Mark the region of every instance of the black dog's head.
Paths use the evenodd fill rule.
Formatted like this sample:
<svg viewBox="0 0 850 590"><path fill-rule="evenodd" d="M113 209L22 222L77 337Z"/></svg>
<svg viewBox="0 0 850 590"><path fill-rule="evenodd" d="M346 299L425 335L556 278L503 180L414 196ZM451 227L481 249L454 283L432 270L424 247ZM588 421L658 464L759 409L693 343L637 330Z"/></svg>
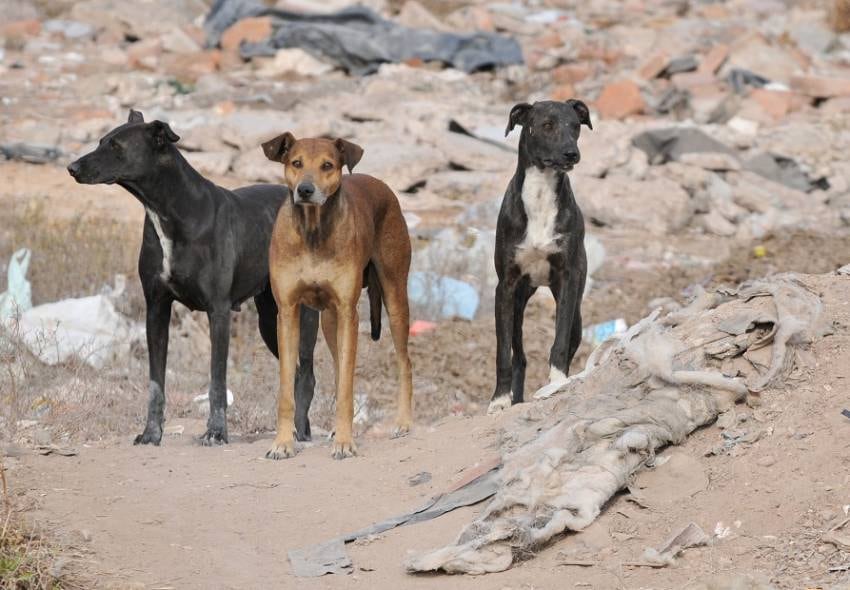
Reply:
<svg viewBox="0 0 850 590"><path fill-rule="evenodd" d="M565 102L547 101L537 102L533 104L521 103L512 107L505 135L509 134L516 125L522 125L522 130L519 149L521 154L533 165L541 169L548 168L569 171L580 161L580 154L577 143L580 133L580 128L582 124L592 129L588 108L581 100L571 99Z"/></svg>
<svg viewBox="0 0 850 590"><path fill-rule="evenodd" d="M179 138L166 123L159 121L145 123L141 113L131 110L127 123L117 127L100 139L98 147L69 165L67 170L78 183L87 184L111 184L123 181L133 181L150 174L154 166L172 143L178 142Z"/></svg>

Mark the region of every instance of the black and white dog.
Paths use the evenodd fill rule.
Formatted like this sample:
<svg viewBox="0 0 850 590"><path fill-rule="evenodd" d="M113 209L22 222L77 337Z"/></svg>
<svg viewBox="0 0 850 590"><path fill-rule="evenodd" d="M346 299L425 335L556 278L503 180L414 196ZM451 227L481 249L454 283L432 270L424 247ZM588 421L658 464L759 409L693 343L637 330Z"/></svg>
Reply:
<svg viewBox="0 0 850 590"><path fill-rule="evenodd" d="M580 160L578 145L581 124L592 129L588 109L582 101L572 99L565 102L548 101L516 104L510 112L506 135L517 125L522 125L516 172L508 187L500 209L496 232L495 263L498 279L495 297L495 312L497 343L497 380L489 411L494 412L523 401L526 360L523 348L522 324L526 304L538 287L549 286L556 300L556 335L550 354L550 381L553 385L566 382L570 364L581 341L581 301L586 281L587 263L584 242L584 221L573 194L567 174Z"/></svg>
<svg viewBox="0 0 850 590"><path fill-rule="evenodd" d="M139 200L146 211L138 269L146 301L146 330L149 358L149 399L146 428L135 439L135 444L160 444L163 432L165 397L165 374L172 303L177 300L191 309L208 312L211 336L210 413L206 432L200 441L205 445L227 443L226 402L226 375L232 310L237 311L241 303L253 296L259 313L259 328L266 345L277 356L277 308L269 286L268 254L272 228L279 208L289 192L283 185L254 185L230 191L207 180L188 163L174 144L180 139L164 121L145 123L142 114L131 110L128 122L106 133L95 150L70 164L67 169L79 184L119 184ZM313 355L318 329L318 312L302 307L299 365L296 380L296 428L299 441L310 437L307 415L314 390Z"/></svg>

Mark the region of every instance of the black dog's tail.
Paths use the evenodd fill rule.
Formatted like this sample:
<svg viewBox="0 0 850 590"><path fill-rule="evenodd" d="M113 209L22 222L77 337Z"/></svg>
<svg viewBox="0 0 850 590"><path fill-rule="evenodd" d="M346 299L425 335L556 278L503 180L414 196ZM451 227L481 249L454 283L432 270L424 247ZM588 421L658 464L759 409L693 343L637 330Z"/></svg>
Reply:
<svg viewBox="0 0 850 590"><path fill-rule="evenodd" d="M372 262L369 262L364 272L364 283L368 293L370 309L371 337L373 341L379 340L381 332L382 298L383 295L376 268Z"/></svg>

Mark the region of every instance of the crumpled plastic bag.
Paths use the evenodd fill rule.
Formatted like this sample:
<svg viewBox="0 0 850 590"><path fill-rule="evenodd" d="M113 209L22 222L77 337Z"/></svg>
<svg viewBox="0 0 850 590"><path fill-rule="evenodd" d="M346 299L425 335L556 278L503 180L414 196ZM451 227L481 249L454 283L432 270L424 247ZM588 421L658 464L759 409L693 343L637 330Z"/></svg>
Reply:
<svg viewBox="0 0 850 590"><path fill-rule="evenodd" d="M31 251L25 247L13 253L10 259L7 275L8 277L7 290L0 295L0 323L4 323L8 320L14 318L19 314L28 310L32 307L31 292L31 286L26 277L31 259Z"/></svg>

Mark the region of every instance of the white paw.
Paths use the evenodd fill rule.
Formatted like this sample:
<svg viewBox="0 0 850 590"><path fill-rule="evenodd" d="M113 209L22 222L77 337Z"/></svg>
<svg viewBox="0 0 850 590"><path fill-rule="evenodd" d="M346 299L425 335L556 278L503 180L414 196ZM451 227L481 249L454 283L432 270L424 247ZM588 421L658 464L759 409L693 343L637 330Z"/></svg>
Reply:
<svg viewBox="0 0 850 590"><path fill-rule="evenodd" d="M498 414L511 406L512 395L503 395L491 401L488 408L488 415Z"/></svg>
<svg viewBox="0 0 850 590"><path fill-rule="evenodd" d="M570 382L570 379L561 371L554 367L550 367L550 383L540 388L532 397L537 400L546 399L552 396Z"/></svg>

